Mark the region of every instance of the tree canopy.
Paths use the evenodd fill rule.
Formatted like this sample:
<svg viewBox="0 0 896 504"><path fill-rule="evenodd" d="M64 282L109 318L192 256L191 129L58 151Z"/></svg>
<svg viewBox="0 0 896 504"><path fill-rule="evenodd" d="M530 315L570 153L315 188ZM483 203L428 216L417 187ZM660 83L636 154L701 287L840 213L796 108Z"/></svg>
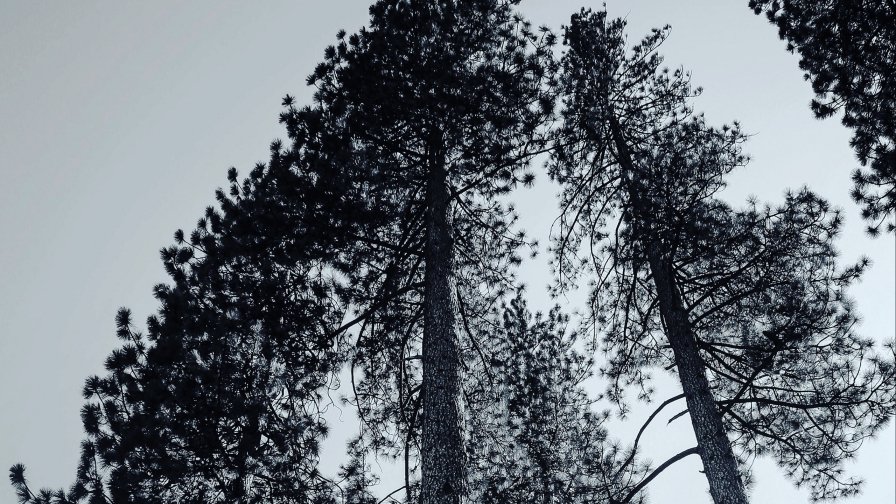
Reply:
<svg viewBox="0 0 896 504"><path fill-rule="evenodd" d="M893 70L896 64L896 5L890 1L824 0L750 0L749 5L756 14L763 14L778 28L780 37L787 42L788 51L800 53L800 66L816 95L810 106L816 117L823 118L842 112L842 123L854 132L850 143L864 169L857 169L853 175L855 186L851 196L863 206L863 217L869 221L869 231L875 234L882 228L896 233L896 74Z"/></svg>
<svg viewBox="0 0 896 504"><path fill-rule="evenodd" d="M488 0L466 1L379 1L372 6L370 26L353 35L342 33L308 81L317 88L314 107L291 108L283 117L292 138L317 150L331 162L321 165L320 177L343 181L331 198L348 204L352 210L346 245L334 266L346 277L340 292L360 316L354 322L358 332L352 361L355 396L370 447L392 457L410 451L405 463L420 459L422 502L459 502L465 492L462 404L462 339L471 337L471 330L513 283L513 267L520 262L517 250L527 242L515 229L515 210L500 199L518 184L531 182L528 163L545 148L544 126L552 114L553 36L546 30L536 30L513 9L518 2Z"/></svg>
<svg viewBox="0 0 896 504"><path fill-rule="evenodd" d="M860 492L861 479L845 476L844 464L892 418L896 404L896 342L883 349L856 332L859 318L848 292L870 266L867 260L842 266L835 244L843 225L839 211L808 188L787 191L780 203L733 206L720 197L731 173L747 165L746 138L738 123L713 127L693 106L700 93L684 69L665 69L659 50L670 29L660 27L629 48L624 20L583 8L564 29L562 51L552 30L534 27L516 11L520 0L378 0L370 7L370 24L352 35L342 31L306 82L316 90L308 105L286 95L280 117L289 141L271 143L269 159L241 179L235 170L189 236L180 230L160 255L170 279L153 290L160 307L140 331L124 307L115 318L121 345L106 359L105 374L86 380L81 418L86 435L74 484L68 490L33 490L20 463L11 468L10 479L22 504L273 502L286 504L645 503L650 482L678 460L699 455L715 503L747 503L752 459L769 456L798 485L807 485L814 500L832 500ZM800 52L818 97L812 108L822 117L842 108L864 170L856 175L856 193L874 230L893 212L893 126L887 77L873 63L852 74L860 45L828 47L816 24L833 14L838 36L855 28L847 2L826 11L794 2L753 2L754 9L765 9ZM534 182L537 161L560 187L559 214L551 231L553 294L563 295L588 285L587 313L572 316L563 305L532 314L516 268L538 246L521 231L512 196ZM661 410L677 405L690 422L698 443L655 465L643 458L642 436ZM318 468L334 393L357 414L359 426L335 475ZM654 375L664 370L677 380L683 393L662 399L632 440L619 440L607 425L613 410L628 422L632 397L654 402ZM381 493L369 458L394 461L404 484ZM886 45L888 27L878 27L866 44L869 52Z"/></svg>
<svg viewBox="0 0 896 504"><path fill-rule="evenodd" d="M585 271L594 277L590 323L605 331L600 346L606 356L601 368L610 382L608 394L625 409L625 392L634 387L643 398L651 398L650 371L658 367L675 370L681 384L715 502L746 502L742 461L754 455L771 454L796 483L810 485L814 498L825 499L855 493L858 482L841 478L842 465L862 442L889 421L894 403L893 358L875 353L873 342L854 334L857 318L845 290L862 275L866 263L839 268L833 243L842 223L839 214L807 189L788 193L783 204L763 207L752 201L744 210L735 210L716 197L728 173L746 162L739 125L711 128L689 103L700 91L692 88L686 71L665 69L657 51L668 30L656 29L630 50L625 47L624 20L610 20L604 11L584 11L574 17L564 37L569 48L563 60L563 125L557 130L550 171L564 187L554 245L559 290L569 289Z"/></svg>
<svg viewBox="0 0 896 504"><path fill-rule="evenodd" d="M323 265L330 249L307 231L307 217L313 217L314 202L303 198L300 188L312 182L293 169L299 161L274 142L269 164L257 166L246 180L239 184L235 170L230 170L230 193L218 192L218 208L210 207L188 238L181 230L174 234L176 243L160 253L171 283L157 285L154 292L160 304L157 314L148 318L146 334L135 330L128 309L121 309L116 318L117 334L125 343L105 360L107 375L86 380L82 416L85 434L76 481L68 492L34 492L26 485L22 466L15 466L10 475L22 502L56 503L83 502L143 503L164 502L329 502L333 485L317 472L319 442L328 430L321 416L326 405L321 392L336 386L334 374L343 358L331 330L343 317L343 307L332 294L332 284Z"/></svg>

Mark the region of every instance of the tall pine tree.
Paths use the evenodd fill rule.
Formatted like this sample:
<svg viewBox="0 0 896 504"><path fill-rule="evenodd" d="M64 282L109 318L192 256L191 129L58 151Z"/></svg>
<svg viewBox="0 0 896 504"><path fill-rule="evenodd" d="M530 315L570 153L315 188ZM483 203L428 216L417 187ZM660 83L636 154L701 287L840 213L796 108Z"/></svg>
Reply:
<svg viewBox="0 0 896 504"><path fill-rule="evenodd" d="M13 466L10 476L22 503L64 503L261 502L295 503L332 502L335 485L317 472L319 442L328 431L322 417L323 391L334 386L335 374L343 357L331 332L343 319L343 308L332 291L325 259L331 255L330 245L314 234L317 227L313 181L304 176L302 157L274 143L269 165L258 167L240 184L233 169L230 174L230 195L218 191L219 209L210 207L190 236L176 232L176 244L161 251L171 283L157 286L154 294L161 304L157 314L149 318L145 335L134 329L129 311L122 309L117 318L118 336L126 343L106 360L107 375L86 380L82 417L86 436L75 482L70 491L34 492L27 486L22 465Z"/></svg>
<svg viewBox="0 0 896 504"><path fill-rule="evenodd" d="M525 237L514 231L515 213L501 198L519 183L531 183L528 162L547 147L543 128L553 112L551 88L555 63L551 50L555 38L546 30L536 31L513 10L518 1L495 0L381 0L371 7L370 27L340 39L308 81L317 88L315 107L288 109L283 119L295 140L312 146L329 162L320 164L319 178L334 181L331 197L349 223L341 231L348 242L335 264L346 280L341 292L358 316L345 326L356 334L351 366L354 395L371 448L397 457L404 453L406 468L419 456L421 464L420 499L426 504L463 502L466 489L462 400L462 331L488 313L512 281L512 270Z"/></svg>
<svg viewBox="0 0 896 504"><path fill-rule="evenodd" d="M562 83L564 111L550 168L553 176L564 185L560 223L554 246L560 288L567 288L583 270L593 273L592 322L604 329L603 349L609 358L602 370L611 381L610 396L624 405L624 391L633 385L650 397L650 369L659 366L676 371L699 446L680 453L700 455L715 503L747 503L739 458L770 453L799 484L810 484L815 498L830 498L857 491L857 482L841 479L842 463L892 416L894 362L874 353L872 342L854 335L856 317L844 290L864 270L864 263L839 271L832 242L840 228L840 217L808 190L790 194L782 206L733 210L715 196L729 171L745 163L739 127L712 128L692 112L689 101L695 94L684 71L661 69L662 59L656 52L668 30L655 30L629 52L625 48L624 20L608 20L605 12L582 11L567 30Z"/></svg>

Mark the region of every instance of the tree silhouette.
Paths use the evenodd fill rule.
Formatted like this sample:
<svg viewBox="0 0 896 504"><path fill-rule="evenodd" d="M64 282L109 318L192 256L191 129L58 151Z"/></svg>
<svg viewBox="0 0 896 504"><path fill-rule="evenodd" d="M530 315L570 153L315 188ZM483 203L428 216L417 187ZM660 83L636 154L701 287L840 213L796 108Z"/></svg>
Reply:
<svg viewBox="0 0 896 504"><path fill-rule="evenodd" d="M579 339L576 333L568 331L569 320L557 306L546 315L530 313L521 292L505 308L501 318L490 331L491 337L483 343L490 365L480 371L487 379L472 380L468 393L471 429L469 448L471 456L472 501L484 503L618 503L621 496L630 495L629 502L642 502L641 486L649 467L641 463L632 463L635 454L625 451L609 437L605 423L609 413L594 410L596 399L588 396L585 382L590 378L593 362L577 349Z"/></svg>
<svg viewBox="0 0 896 504"><path fill-rule="evenodd" d="M546 148L544 127L553 110L550 88L555 64L551 50L555 38L547 30L535 31L513 10L518 1L489 0L461 1L388 0L372 5L370 27L340 39L308 81L317 88L315 107L292 107L282 116L292 138L317 150L328 162L319 164L319 178L335 181L330 197L352 224L345 229L347 243L335 264L346 280L339 292L358 315L351 323L356 338L351 362L353 394L370 448L395 457L404 456L407 487L412 487L413 461L420 458L422 503L462 502L465 492L462 393L463 341L512 284L518 248L526 244L524 236L514 231L515 213L501 198L518 184L532 182L528 161Z"/></svg>
<svg viewBox="0 0 896 504"><path fill-rule="evenodd" d="M699 445L680 454L700 454L712 496L717 503L747 503L739 459L769 453L798 484L809 484L814 498L821 499L856 493L858 481L841 479L842 463L892 416L894 401L894 361L874 354L873 343L853 334L857 318L844 291L864 270L863 263L839 271L832 242L839 230L841 217L807 189L790 194L780 207L759 207L753 202L745 210L734 210L715 197L729 171L747 162L740 149L744 139L737 125L715 129L693 113L688 101L697 94L684 71L663 69L657 50L668 30L658 28L627 53L622 20L608 20L605 12L584 11L574 16L565 36L569 48L563 60L563 125L558 131L550 168L552 176L564 185L559 223L554 244L559 289L568 289L584 270L594 274L591 323L603 328L606 335L600 345L608 357L602 371L610 379L609 396L625 409L625 390L635 386L643 398L651 398L650 369L660 365L677 373L690 417Z"/></svg>
<svg viewBox="0 0 896 504"><path fill-rule="evenodd" d="M343 308L335 297L322 258L330 255L329 248L314 237L305 218L313 215L314 202L301 196L313 182L293 168L302 161L273 143L270 164L257 167L241 185L232 169L230 195L218 192L219 209L210 207L188 239L180 230L175 235L177 244L162 251L162 258L172 283L154 288L161 305L157 314L148 318L146 335L134 330L129 311L123 308L117 316L118 336L126 343L106 360L107 376L89 378L84 388L85 403L82 416L86 436L75 483L69 492L32 492L24 480L24 467L14 466L10 475L22 503L268 502L299 503L332 501L333 484L317 473L318 441L326 434L321 391L334 386L334 374L342 358L331 332L343 317Z"/></svg>
<svg viewBox="0 0 896 504"><path fill-rule="evenodd" d="M872 341L854 334L857 317L845 291L867 264L839 268L833 243L842 223L838 213L807 189L789 193L781 205L732 208L717 197L729 172L746 163L739 126L712 128L689 105L695 95L685 72L664 70L657 49L668 33L657 29L627 53L623 22L586 10L572 17L562 69L554 57L555 36L545 28L535 29L514 10L520 0L380 0L370 8L370 25L351 35L342 32L307 82L316 88L313 105L303 107L286 95L282 117L291 144L272 143L270 161L255 168L243 182L231 169L229 194L222 191L188 238L181 230L161 255L171 282L154 288L160 307L141 334L124 308L115 319L123 345L106 360L106 376L87 379L82 419L86 434L75 483L68 491L32 491L19 464L9 474L22 504L274 502L319 504L400 502L445 503L478 502L644 503L646 486L669 465L694 453L700 456L716 503L746 503L747 459L768 454L817 500L855 494L861 482L843 477L843 464L894 415L895 358L877 354ZM522 249L535 246L519 231L509 193L532 182L532 158L550 152L549 174L563 185L562 212L552 238L558 291L572 290L586 273L594 277L586 328L603 336L588 343L606 357L599 370L609 383L606 395L625 415L629 390L651 400L651 370L662 367L677 374L684 393L660 403L628 448L613 440L584 388L593 364L559 308L533 317L520 294L501 308L517 286L515 274ZM860 157L872 172L857 174L857 193L875 230L892 210L892 112L864 97L854 109L841 89L862 89L875 99L885 95L883 77L846 85L841 70L818 78L816 113L828 115L843 103ZM653 468L638 459L640 437L659 411L683 399L699 443ZM328 431L323 415L346 374L347 403L356 408L361 425L334 480L318 472L319 444ZM378 500L367 456L386 456L403 462L404 485ZM563 97L562 124L551 132L557 93Z"/></svg>
<svg viewBox="0 0 896 504"><path fill-rule="evenodd" d="M887 231L896 232L896 74L893 70L896 65L896 4L890 1L822 0L750 0L749 5L756 14L765 14L769 21L778 27L780 38L787 41L787 50L799 52L800 64L816 95L811 106L816 117L827 118L842 110L842 123L853 131L851 144L865 170L856 170L853 175L854 183L853 198L863 206L863 217L869 221L869 231L875 235L885 223Z"/></svg>

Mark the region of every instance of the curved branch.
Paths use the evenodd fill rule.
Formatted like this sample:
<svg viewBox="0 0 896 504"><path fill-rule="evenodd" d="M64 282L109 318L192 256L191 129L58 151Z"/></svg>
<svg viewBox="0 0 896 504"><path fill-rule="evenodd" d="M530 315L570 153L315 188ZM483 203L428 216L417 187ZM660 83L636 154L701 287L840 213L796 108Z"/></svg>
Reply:
<svg viewBox="0 0 896 504"><path fill-rule="evenodd" d="M667 468L676 462L690 455L699 454L699 447L693 447L677 454L669 459L659 466L629 492L623 500L615 502L614 504L627 504L633 498L657 476Z"/></svg>
<svg viewBox="0 0 896 504"><path fill-rule="evenodd" d="M686 396L682 393L666 400L656 408L641 427L634 441L631 453L625 462L619 468L613 478L615 480L619 475L634 459L637 448L641 437L650 423L661 411L665 407L672 403L685 397Z"/></svg>

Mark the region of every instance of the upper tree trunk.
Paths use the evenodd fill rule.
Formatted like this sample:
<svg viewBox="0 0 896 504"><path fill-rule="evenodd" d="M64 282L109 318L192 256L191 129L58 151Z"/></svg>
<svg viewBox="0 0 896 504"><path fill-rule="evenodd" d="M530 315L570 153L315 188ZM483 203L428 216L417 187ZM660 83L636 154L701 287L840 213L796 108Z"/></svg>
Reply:
<svg viewBox="0 0 896 504"><path fill-rule="evenodd" d="M712 498L716 504L748 504L746 493L730 443L723 425L722 418L706 378L706 367L698 351L696 338L674 279L671 259L664 256L663 245L654 233L644 231L646 219L657 218L645 204L639 187L638 174L619 126L614 117L611 121L611 130L621 166L626 174L627 188L632 206L632 224L645 247L661 315L665 323L667 339L673 351L680 381L684 394Z"/></svg>
<svg viewBox="0 0 896 504"><path fill-rule="evenodd" d="M461 389L458 338L456 327L457 301L455 297L453 234L449 213L450 196L443 156L432 156L435 160L430 167L427 194L428 205L425 262L423 361L423 385L422 463L421 504L462 504L465 493L464 456L461 427Z"/></svg>

